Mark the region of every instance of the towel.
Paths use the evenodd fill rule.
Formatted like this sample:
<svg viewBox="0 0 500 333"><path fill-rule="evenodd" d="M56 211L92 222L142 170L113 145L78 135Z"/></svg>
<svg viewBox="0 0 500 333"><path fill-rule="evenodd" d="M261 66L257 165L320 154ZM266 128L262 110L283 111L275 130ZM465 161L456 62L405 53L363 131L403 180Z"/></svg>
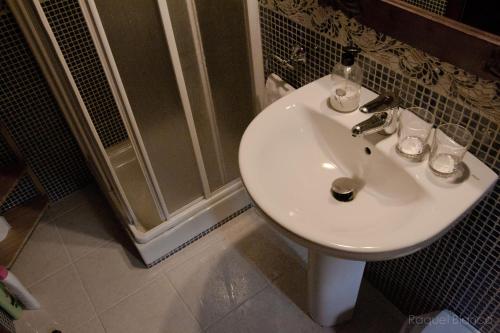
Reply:
<svg viewBox="0 0 500 333"><path fill-rule="evenodd" d="M284 81L276 74L273 73L267 78L265 87L266 89L266 106L271 104L282 97L283 97L295 90L291 85Z"/></svg>

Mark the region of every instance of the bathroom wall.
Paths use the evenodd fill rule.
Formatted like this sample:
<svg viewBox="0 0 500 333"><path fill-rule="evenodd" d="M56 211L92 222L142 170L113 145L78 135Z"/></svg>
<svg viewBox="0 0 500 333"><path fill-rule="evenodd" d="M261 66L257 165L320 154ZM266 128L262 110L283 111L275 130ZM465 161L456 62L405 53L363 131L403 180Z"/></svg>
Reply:
<svg viewBox="0 0 500 333"><path fill-rule="evenodd" d="M448 1L446 0L403 0L413 5L427 10L436 14L443 15L447 12L446 11Z"/></svg>
<svg viewBox="0 0 500 333"><path fill-rule="evenodd" d="M128 137L126 130L122 121L97 53L92 40L77 0L40 0L41 5L75 82L103 145L107 148L122 141Z"/></svg>
<svg viewBox="0 0 500 333"><path fill-rule="evenodd" d="M398 89L406 107L415 105L427 108L435 112L438 123L453 122L466 126L475 136L470 151L496 172L500 171L499 149L500 139L498 128L500 121L500 82L485 81L387 36L382 35L348 18L331 8L319 6L317 0L259 0L260 8L263 49L267 73L275 72L297 87L328 74L335 63L340 61L340 49L351 38L363 51L359 58L365 73L364 86L375 91ZM464 217L453 230L429 247L409 256L393 260L368 264L365 276L406 314L419 314L447 307L485 332L498 332L498 324L500 297L498 293L498 277L500 273L498 240L500 233L500 205L498 200L500 189L499 185L471 212ZM283 58L288 58L290 48L297 43L302 44L308 51L308 63L294 72L288 71L266 55L275 54Z"/></svg>
<svg viewBox="0 0 500 333"><path fill-rule="evenodd" d="M40 179L51 200L55 201L81 188L90 182L92 178L81 152L25 40L13 16L4 0L0 0L0 121L6 125L26 159ZM26 176L0 209L1 212L34 196L36 192L30 181ZM15 158L4 142L0 139L0 165L6 165Z"/></svg>
<svg viewBox="0 0 500 333"><path fill-rule="evenodd" d="M205 130L205 134L201 138L205 165L211 167L210 172L211 187L215 189L239 177L237 158L240 137L253 115L252 94L244 91L250 91L249 55L246 40L237 37L246 33L244 22L244 1L230 1L222 2L215 6L202 1L194 2L199 21L201 42L203 43L204 61L207 65L208 87L212 100L202 103L197 98L193 104L196 126ZM97 54L77 0L35 0L39 2L58 43L98 133L106 148L119 142L127 136ZM153 110L144 106L151 103L134 103L133 83L138 80L127 82L127 74L119 64L126 59L130 62L132 57L123 52L121 59L110 26L106 27L106 9L97 2L97 8L101 16L113 52L121 75L136 117L154 112L161 112L160 108ZM217 136L210 132L211 140L216 136L221 138L212 143L202 139L207 137L204 126L211 130L207 121L203 124L198 123L204 118L198 117L200 113L208 114L211 107L215 110L213 115ZM168 6L171 14L177 11L181 14L184 9L179 1L169 1ZM208 155L207 143L215 146L220 141L219 156ZM192 54L187 57L182 58L184 71ZM177 38L181 49L190 42ZM107 16L116 20L127 14L114 16L110 10ZM224 21L216 20L223 13L235 13L228 15ZM136 29L135 34L146 34L141 25L141 29ZM179 23L179 18L174 18L174 31ZM224 75L228 72L239 72L239 75ZM217 41L224 42L224 48L218 47ZM219 179L212 177L215 172L220 172ZM146 146L150 151L153 145L148 145L143 133ZM199 82L187 82L198 88ZM152 1L152 6L146 8L156 8L156 1ZM217 161L221 163L222 173L218 168ZM112 5L105 1L109 10ZM213 104L210 108L205 104ZM213 164L217 166L214 172ZM196 184L194 180L188 183ZM150 158L156 154L149 154ZM212 39L216 36L218 41ZM140 118L138 123L141 128ZM155 148L161 150L161 146Z"/></svg>

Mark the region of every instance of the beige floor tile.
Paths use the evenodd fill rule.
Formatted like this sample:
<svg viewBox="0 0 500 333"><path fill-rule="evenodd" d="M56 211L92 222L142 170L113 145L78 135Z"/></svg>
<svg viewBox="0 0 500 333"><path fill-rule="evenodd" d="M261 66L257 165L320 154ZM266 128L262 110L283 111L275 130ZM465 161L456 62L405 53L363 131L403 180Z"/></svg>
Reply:
<svg viewBox="0 0 500 333"><path fill-rule="evenodd" d="M153 268L147 270L135 253L110 240L114 237L124 244L120 227L106 204L95 189L90 188L74 196L58 207L57 216L46 218L37 229L20 256L13 270L43 304L40 311L25 311L22 320L15 322L18 333L49 332L56 328L64 332L200 332L200 326L212 332L277 332L386 333L397 332L406 318L369 283L363 282L353 321L333 328L320 328L307 315L307 272L305 266L282 238L278 236L260 216L252 209L192 244ZM89 297L100 315L97 319Z"/></svg>
<svg viewBox="0 0 500 333"><path fill-rule="evenodd" d="M207 247L217 243L221 243L223 240L223 236L218 230L214 230L207 235L196 241L173 255L157 265L165 272L170 270L185 262L195 256L203 253Z"/></svg>
<svg viewBox="0 0 500 333"><path fill-rule="evenodd" d="M139 258L121 245L112 241L74 263L79 273L83 283L98 313L100 313L115 304L123 298L133 293L156 277L160 272L160 267L154 267L148 270Z"/></svg>
<svg viewBox="0 0 500 333"><path fill-rule="evenodd" d="M54 219L87 202L95 201L104 200L104 198L100 192L96 184L90 184L83 189L73 193L54 203L51 203L49 207L44 215L44 220L50 220Z"/></svg>
<svg viewBox="0 0 500 333"><path fill-rule="evenodd" d="M14 321L16 333L48 333L54 330L59 330L65 333L68 329L63 324L55 320L52 314L42 309L43 310L31 311L24 311L24 312L20 320Z"/></svg>
<svg viewBox="0 0 500 333"><path fill-rule="evenodd" d="M70 255L73 260L79 258L102 245L112 239L114 235L118 233L122 227L114 217L110 207L103 201L86 203L61 216L54 220L65 245Z"/></svg>
<svg viewBox="0 0 500 333"><path fill-rule="evenodd" d="M296 264L296 260L289 253L287 244L279 237L267 225L260 225L256 228L252 228L252 232L243 232L238 235L245 234L241 237L237 237L237 240L233 239L225 243L230 247L235 249L243 257L250 262L271 281L276 279L283 274L291 269Z"/></svg>
<svg viewBox="0 0 500 333"><path fill-rule="evenodd" d="M58 330L64 333L106 333L98 317L94 317L94 318L80 325L75 328L68 328L64 327L61 323L56 322L52 316L48 313L43 311L38 311L36 320L26 321L28 320L21 320L15 321L16 333L50 333L55 330Z"/></svg>
<svg viewBox="0 0 500 333"><path fill-rule="evenodd" d="M279 235L260 217L254 209L250 209L225 225L221 231L224 236L225 244L235 249L246 259L257 267L268 279L272 281L291 269L296 263L302 261L299 257Z"/></svg>
<svg viewBox="0 0 500 333"><path fill-rule="evenodd" d="M252 208L225 224L220 230L227 242L232 243L236 243L258 232L265 234L267 238L277 245L288 256L299 262L304 262L307 258L307 249L289 240L283 236L271 226L271 222L262 217L255 208Z"/></svg>
<svg viewBox="0 0 500 333"><path fill-rule="evenodd" d="M399 332L401 324L404 320L404 316L400 313L398 309L387 300L374 288L367 282L363 280L354 313L353 319L349 322L338 326L334 328L318 328L321 332L344 333L374 333L385 332L383 333ZM299 265L283 275L272 284L304 313L307 313L307 269L301 265Z"/></svg>
<svg viewBox="0 0 500 333"><path fill-rule="evenodd" d="M313 332L317 331L319 327L304 313L288 300L289 299L274 287L270 286L255 296L251 298L220 321L209 328L207 332L221 333L244 332L275 333Z"/></svg>
<svg viewBox="0 0 500 333"><path fill-rule="evenodd" d="M67 330L78 326L90 320L95 314L91 304L78 277L76 272L72 266L68 266L55 274L30 288L31 291L41 304L41 309L33 311L24 311L22 316L23 326L26 327L34 328L40 332L49 332L53 329ZM31 332L27 329L26 332Z"/></svg>
<svg viewBox="0 0 500 333"><path fill-rule="evenodd" d="M265 221L258 215L256 211L253 208L246 211L233 219L229 221L218 229L223 235L225 239L229 242L237 242L251 234L265 225Z"/></svg>
<svg viewBox="0 0 500 333"><path fill-rule="evenodd" d="M169 282L165 277L161 276L135 294L127 298L112 308L104 312L100 317L106 332L111 333L135 333L142 332L146 333L164 332L181 333L200 332L199 325L179 297Z"/></svg>
<svg viewBox="0 0 500 333"><path fill-rule="evenodd" d="M261 274L237 252L220 244L216 244L207 248L202 255L194 257L166 273L169 278L202 327L206 327L220 318L266 286L267 282Z"/></svg>
<svg viewBox="0 0 500 333"><path fill-rule="evenodd" d="M78 327L74 329L72 329L63 333L105 333L105 331L98 317L96 317Z"/></svg>
<svg viewBox="0 0 500 333"><path fill-rule="evenodd" d="M321 332L350 333L356 333L360 332L369 333L377 333L381 332L388 333L399 333L406 317L391 303L386 299L380 295L378 295L378 291L367 282L363 280L361 287L353 317L349 322L338 326L334 329L328 328L324 328Z"/></svg>
<svg viewBox="0 0 500 333"><path fill-rule="evenodd" d="M33 233L30 239L23 249L12 268L13 273L27 286L30 286L60 269L70 263L70 260L59 235L56 226L52 223L40 223Z"/></svg>
<svg viewBox="0 0 500 333"><path fill-rule="evenodd" d="M290 269L279 278L273 282L273 285L284 294L287 295L288 299L304 312L307 312L307 271L306 267L298 263Z"/></svg>

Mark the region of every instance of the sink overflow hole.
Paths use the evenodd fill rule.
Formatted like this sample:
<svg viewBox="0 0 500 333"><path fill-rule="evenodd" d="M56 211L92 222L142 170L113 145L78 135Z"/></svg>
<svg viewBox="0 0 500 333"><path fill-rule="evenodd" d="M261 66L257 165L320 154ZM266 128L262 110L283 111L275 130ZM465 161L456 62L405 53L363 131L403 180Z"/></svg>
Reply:
<svg viewBox="0 0 500 333"><path fill-rule="evenodd" d="M371 155L371 149L369 147L365 147L365 149L364 149L366 154L369 155Z"/></svg>

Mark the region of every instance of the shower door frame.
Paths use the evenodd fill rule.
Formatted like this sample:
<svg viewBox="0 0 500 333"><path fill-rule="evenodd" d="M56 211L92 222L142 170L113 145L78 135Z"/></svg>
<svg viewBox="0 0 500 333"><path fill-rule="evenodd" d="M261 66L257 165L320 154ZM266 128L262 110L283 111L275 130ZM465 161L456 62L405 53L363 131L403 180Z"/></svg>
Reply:
<svg viewBox="0 0 500 333"><path fill-rule="evenodd" d="M74 112L82 107L77 97L74 93L70 77L68 77L55 49L47 47L53 44L48 34L44 35L45 27L34 6L30 8L30 3L13 0L6 0L42 72L75 138L87 161L92 162L87 164L99 184L105 189L104 193L115 209L117 214L121 217L121 222L132 223L132 217L128 214L126 203L121 200L121 195L117 192L118 188L114 182L113 176L108 168L90 128L82 125L86 121L82 118L84 112Z"/></svg>
<svg viewBox="0 0 500 333"><path fill-rule="evenodd" d="M85 104L78 88L53 31L44 12L39 0L32 0L33 7L46 33L50 43L63 70L70 85L82 114L84 123L87 125L88 132L84 130L80 123L77 128L85 133L89 133L93 140L86 140L86 146L92 153L101 157L103 159L97 158L93 159L96 164L101 177L108 184L103 184L107 187L107 191L114 194L113 188L117 189L119 195L113 195L113 203L118 205L118 210L121 216L126 218L129 225L133 226L137 223L137 219L133 210L125 194L125 192L113 167L91 118L88 110ZM23 15L26 15L26 9L21 7L24 11ZM103 167L109 172L102 172ZM93 145L97 145L97 150Z"/></svg>
<svg viewBox="0 0 500 333"><path fill-rule="evenodd" d="M265 81L264 60L262 48L262 39L260 23L259 2L256 0L245 0L244 5L245 3L246 16L245 16L248 41L248 51L250 55L251 76L252 80L253 99L255 108L254 111L255 115L259 114L262 111L266 104L265 91Z"/></svg>
<svg viewBox="0 0 500 333"><path fill-rule="evenodd" d="M203 189L203 196L172 212L168 212L164 198L159 195L166 218L164 222L146 232L141 232L135 228L131 228L132 233L137 242L145 243L201 212L217 205L225 198L235 195L244 189L240 179L236 179L224 185L215 191L211 191L208 184L208 179L199 143L181 64L166 0L158 0L157 3L163 26L165 41L169 50L169 54L175 73L176 81L187 123ZM139 131L121 79L94 0L79 0L82 11L108 80L109 85L112 86L112 90L120 96L114 97L123 102L121 115L125 122L130 122L132 131L128 131L130 138L135 137L138 143L142 143ZM200 37L196 35L198 31L196 26L192 26L193 30L193 38L196 46L198 65L206 71L202 75L203 87L206 94L210 87L205 65L200 63L203 57L199 54L202 47ZM147 172L151 172L150 177L153 181L153 189L159 193L160 189L158 183L155 179L153 170L147 167ZM187 0L191 25L193 25L194 15L192 0ZM144 145L139 144L139 149L145 149L142 153L146 165L150 166L149 160ZM250 70L253 79L255 70L252 60ZM254 97L256 94L255 81L252 85ZM211 127L216 130L217 126L212 123ZM217 156L219 163L222 157ZM250 35L248 37L250 50Z"/></svg>
<svg viewBox="0 0 500 333"><path fill-rule="evenodd" d="M137 219L111 163L107 152L102 143L82 98L39 0L31 0L34 11L47 35L51 47L55 53L70 86L69 90L73 92L81 112L77 112L76 107L69 107L70 121L77 128L75 132L79 141L83 141L84 150L89 151L93 162L108 193L112 194L113 203L119 212L128 222L128 229L144 259L147 261L142 251L157 252L148 257L156 257L158 250L149 250L143 247L153 240L157 243L180 229L190 230L195 235L218 222L213 219L222 219L220 214L227 214L228 209L239 209L249 203L240 179L236 179L211 192L206 182L204 188L204 196L191 202L187 205L171 214L167 211L164 198L155 189L159 186L153 177L148 180L150 164L147 155L142 155L140 138L136 141L135 133L137 126L129 117L126 107L128 102L123 85L119 77L114 75L112 66L118 74L116 66L108 57L102 44L102 37L96 27L88 4L94 0L78 0L97 51L122 118L135 151L149 187L155 191L150 191L155 200L159 213L163 212L168 223L163 223L145 232L136 227ZM258 4L256 1L246 0L245 7L247 11L245 16L250 63L250 72L253 80L252 87L256 109L255 114L260 111L264 87ZM162 21L170 56L173 63L184 112L189 111L186 115L187 121L191 118L189 129L196 139L192 141L195 151L198 149L198 159L202 157L190 108L189 101L174 37L166 0L158 0L158 7L162 16ZM198 219L204 215L207 221L199 222L197 227L186 222ZM198 166L201 177L206 176L202 159ZM221 208L224 202L228 202L229 208ZM211 216L207 218L206 214L211 211ZM48 57L42 50L42 57ZM49 63L55 61L49 56ZM209 81L203 83L209 87ZM56 83L59 79L54 74ZM30 16L23 12L25 18ZM26 3L19 7L27 7ZM192 4L191 0L186 0Z"/></svg>
<svg viewBox="0 0 500 333"><path fill-rule="evenodd" d="M126 128L128 136L141 170L143 174L161 220L164 221L169 218L169 213L157 179L156 178L146 149L141 137L137 123L133 115L130 103L113 57L101 22L99 17L95 18L93 11L97 12L94 1L90 4L82 0L78 0L81 10L86 22L87 27L90 33L101 64L104 71L122 120Z"/></svg>
<svg viewBox="0 0 500 333"><path fill-rule="evenodd" d="M173 212L168 211L165 198L162 196L160 186L157 180L144 144L131 106L108 40L94 0L78 0L81 9L108 81L118 105L122 119L127 126L127 130L131 143L135 141L134 150L144 161L144 174L149 176L151 180L150 192L157 197L159 202L157 206L163 215L161 225L168 224L169 229L183 220L174 217L187 215L182 213L193 207L199 206L200 202L214 195L209 188L207 176L196 131L182 71L174 36L165 26L164 13L162 15L162 20L166 41L173 66L176 78L176 82L185 115L203 190L203 195ZM135 231L134 236L142 243L151 237L139 236L140 231ZM151 234L154 229L154 234L158 235L157 226L145 233ZM168 24L171 30L171 23L167 12Z"/></svg>

